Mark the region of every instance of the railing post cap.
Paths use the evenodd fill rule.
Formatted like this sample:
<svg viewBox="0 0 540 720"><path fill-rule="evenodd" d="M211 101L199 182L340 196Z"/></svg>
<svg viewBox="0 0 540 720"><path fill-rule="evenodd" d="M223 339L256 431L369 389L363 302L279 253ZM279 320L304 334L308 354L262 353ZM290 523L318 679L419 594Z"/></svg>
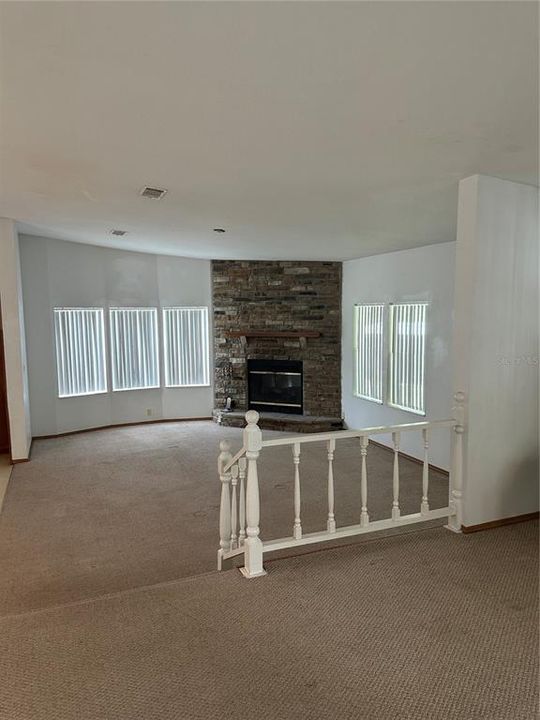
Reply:
<svg viewBox="0 0 540 720"><path fill-rule="evenodd" d="M455 402L460 403L460 404L465 402L465 393L461 391L457 391L454 395L454 398Z"/></svg>
<svg viewBox="0 0 540 720"><path fill-rule="evenodd" d="M259 417L259 413L254 410L250 410L244 415L247 423L243 431L244 446L247 452L259 452L262 447L262 435L261 430L257 424ZM246 457L250 458L249 453Z"/></svg>
<svg viewBox="0 0 540 720"><path fill-rule="evenodd" d="M230 449L230 445L228 441L226 440L221 440L219 444L220 451L224 453L228 452Z"/></svg>
<svg viewBox="0 0 540 720"><path fill-rule="evenodd" d="M258 412L255 410L248 410L245 415L245 419L249 426L250 425L257 425L260 416Z"/></svg>

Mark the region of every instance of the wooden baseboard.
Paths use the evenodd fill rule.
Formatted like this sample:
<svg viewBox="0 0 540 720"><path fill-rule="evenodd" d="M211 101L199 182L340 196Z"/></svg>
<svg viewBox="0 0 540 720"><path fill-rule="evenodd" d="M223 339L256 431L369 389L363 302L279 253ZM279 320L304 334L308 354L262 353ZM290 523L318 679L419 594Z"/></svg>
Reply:
<svg viewBox="0 0 540 720"><path fill-rule="evenodd" d="M503 518L475 525L467 526L462 526L462 533L472 533L495 528L506 525L518 523L536 519L540 517L540 512L536 510L536 512L515 516Z"/></svg>
<svg viewBox="0 0 540 720"><path fill-rule="evenodd" d="M182 422L205 421L213 420L211 416L198 416L196 417L187 417L172 419L156 419L99 426L82 429L47 435L34 436L32 440L51 439L89 432L99 431L118 428L160 423L175 423ZM26 460L18 460L17 462L23 462Z"/></svg>
<svg viewBox="0 0 540 720"><path fill-rule="evenodd" d="M405 458L419 465L423 465L423 460L420 459L405 453L404 454L400 449L399 456ZM436 472L444 475L448 477L450 472L439 467L429 463L429 469ZM384 444L370 439L369 443L388 451L392 453L395 451L392 448Z"/></svg>

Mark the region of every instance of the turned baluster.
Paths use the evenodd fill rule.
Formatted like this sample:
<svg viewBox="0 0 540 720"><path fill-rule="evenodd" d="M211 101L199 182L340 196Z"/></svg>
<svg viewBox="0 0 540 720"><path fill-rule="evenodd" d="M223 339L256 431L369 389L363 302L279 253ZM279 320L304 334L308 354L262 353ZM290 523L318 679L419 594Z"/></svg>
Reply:
<svg viewBox="0 0 540 720"><path fill-rule="evenodd" d="M399 497L399 459L400 437L400 433L395 431L392 435L394 452L393 467L393 495L392 512L391 517L394 522L400 519Z"/></svg>
<svg viewBox="0 0 540 720"><path fill-rule="evenodd" d="M218 473L220 478L221 484L220 520L219 524L220 538L220 548L218 551L218 570L221 570L222 564L223 554L230 549L231 521L230 488L229 488L231 476L229 472L224 472L224 468L232 458L230 451L230 446L228 442L224 440L220 442L220 453L218 459Z"/></svg>
<svg viewBox="0 0 540 720"><path fill-rule="evenodd" d="M301 518L300 519L301 507L300 480L299 472L300 452L300 443L294 443L293 448L294 478L294 514L295 512L293 531L293 537L296 539L301 539L302 535Z"/></svg>
<svg viewBox="0 0 540 720"><path fill-rule="evenodd" d="M367 507L367 466L366 459L369 440L365 435L360 438L361 458L361 506L360 525L364 527L369 524L369 517Z"/></svg>
<svg viewBox="0 0 540 720"><path fill-rule="evenodd" d="M454 433L453 454L450 477L450 515L447 528L455 532L461 532L463 517L462 496L463 498L463 439L465 416L464 401L465 403L465 394L462 392L457 392L454 396L455 403L454 412L454 418L456 423L454 427Z"/></svg>
<svg viewBox="0 0 540 720"><path fill-rule="evenodd" d="M238 463L231 467L231 486L232 490L231 505L231 529L230 544L231 550L236 549L237 545L237 488L239 473Z"/></svg>
<svg viewBox="0 0 540 720"><path fill-rule="evenodd" d="M257 462L262 446L262 434L257 424L260 415L255 411L251 410L246 413L245 417L247 424L243 434L246 451L247 467L246 500L246 510L247 536L244 543L244 560L245 564L241 571L244 576L250 578L267 574L263 568L263 544L259 537L259 527L260 507Z"/></svg>
<svg viewBox="0 0 540 720"><path fill-rule="evenodd" d="M328 462L328 508L327 531L333 534L336 530L336 524L334 512L334 489L333 466L334 453L336 444L335 440L329 440L327 444Z"/></svg>
<svg viewBox="0 0 540 720"><path fill-rule="evenodd" d="M245 487L245 480L247 461L245 457L241 457L238 463L239 469L239 543L239 547L243 546L246 535L245 524L246 526Z"/></svg>
<svg viewBox="0 0 540 720"><path fill-rule="evenodd" d="M428 455L429 445L429 431L427 428L422 431L424 450L423 468L422 479L422 491L421 510L420 508L421 515L425 515L429 513L428 489L429 489L429 459Z"/></svg>

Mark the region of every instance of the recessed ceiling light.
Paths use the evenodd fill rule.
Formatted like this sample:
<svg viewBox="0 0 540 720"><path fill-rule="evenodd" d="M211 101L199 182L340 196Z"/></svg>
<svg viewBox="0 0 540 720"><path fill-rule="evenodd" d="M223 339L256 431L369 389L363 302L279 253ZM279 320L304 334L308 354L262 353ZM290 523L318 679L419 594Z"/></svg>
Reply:
<svg viewBox="0 0 540 720"><path fill-rule="evenodd" d="M112 231L111 229L111 234L117 236L123 236L127 234L127 231L118 229L113 229Z"/></svg>
<svg viewBox="0 0 540 720"><path fill-rule="evenodd" d="M159 199L163 198L167 191L166 189L157 188L153 187L145 186L140 192L141 196L152 199Z"/></svg>
<svg viewBox="0 0 540 720"><path fill-rule="evenodd" d="M225 233L225 229L223 228L214 228L213 231L217 233Z"/></svg>

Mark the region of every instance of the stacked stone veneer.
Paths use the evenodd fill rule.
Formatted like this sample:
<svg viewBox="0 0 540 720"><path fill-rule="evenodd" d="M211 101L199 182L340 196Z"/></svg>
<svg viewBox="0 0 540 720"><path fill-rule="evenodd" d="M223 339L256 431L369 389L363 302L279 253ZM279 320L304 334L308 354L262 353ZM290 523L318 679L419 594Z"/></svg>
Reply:
<svg viewBox="0 0 540 720"><path fill-rule="evenodd" d="M235 410L247 409L247 358L261 358L302 360L304 375L304 415L341 417L341 295L342 273L340 262L242 261L212 261L214 327L214 342L215 406L222 409L228 396L233 399ZM298 331L307 330L320 332L320 338L308 338L304 348L298 338L251 338L243 345L241 338L229 338L227 332L242 330Z"/></svg>

